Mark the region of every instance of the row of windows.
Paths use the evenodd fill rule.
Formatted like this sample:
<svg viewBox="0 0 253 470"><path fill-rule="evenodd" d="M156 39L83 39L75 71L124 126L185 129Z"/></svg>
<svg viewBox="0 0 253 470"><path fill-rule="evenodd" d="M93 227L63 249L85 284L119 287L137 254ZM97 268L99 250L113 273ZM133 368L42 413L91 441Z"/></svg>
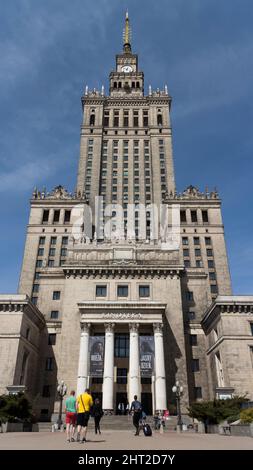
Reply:
<svg viewBox="0 0 253 470"><path fill-rule="evenodd" d="M197 223L198 221L198 215L197 210L190 210L190 222L195 223ZM208 211L209 210L203 210L201 211L202 217L202 219L199 223L207 224L209 222ZM181 210L180 213L180 219L181 223L187 223L187 215L186 210Z"/></svg>
<svg viewBox="0 0 253 470"><path fill-rule="evenodd" d="M59 223L60 221L60 216L61 210L59 209L55 209L53 213L53 223ZM70 223L71 215L71 210L64 210L64 216L63 223L65 224ZM49 222L49 216L50 210L48 209L44 209L43 213L42 222L44 224Z"/></svg>
<svg viewBox="0 0 253 470"><path fill-rule="evenodd" d="M129 293L129 286L127 285L118 285L117 288L117 296L120 297L128 297ZM139 288L139 297L150 297L150 286L148 285L140 285ZM106 297L107 295L107 286L105 285L97 285L96 288L96 297Z"/></svg>
<svg viewBox="0 0 253 470"><path fill-rule="evenodd" d="M41 236L39 239L39 244L40 246L45 245L46 236ZM50 239L50 245L56 245L57 243L57 237L53 236ZM68 245L68 238L67 236L63 236L61 241L62 245Z"/></svg>
<svg viewBox="0 0 253 470"><path fill-rule="evenodd" d="M189 241L188 237L182 237L182 243L184 246L188 246L189 245ZM212 245L211 238L212 237L205 237L205 244L206 246L210 246ZM198 245L200 245L200 237L193 237L193 242L195 246Z"/></svg>
<svg viewBox="0 0 253 470"><path fill-rule="evenodd" d="M56 249L54 248L50 248L49 251L49 256L55 256ZM38 251L38 257L44 256L44 248L39 248ZM67 254L67 248L61 248L61 256L66 256Z"/></svg>
<svg viewBox="0 0 253 470"><path fill-rule="evenodd" d="M201 249L199 248L195 248L194 252L196 257L201 257ZM211 249L206 249L206 253L207 257L213 257L213 250ZM190 252L188 248L187 249L183 249L183 255L184 257L188 257L190 256Z"/></svg>

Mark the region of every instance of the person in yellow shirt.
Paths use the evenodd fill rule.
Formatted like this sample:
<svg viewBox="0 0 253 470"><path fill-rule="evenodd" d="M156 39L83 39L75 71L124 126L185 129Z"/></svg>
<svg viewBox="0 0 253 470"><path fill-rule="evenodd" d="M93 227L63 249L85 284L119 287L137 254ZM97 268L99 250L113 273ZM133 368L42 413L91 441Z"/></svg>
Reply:
<svg viewBox="0 0 253 470"><path fill-rule="evenodd" d="M77 410L77 442L78 442L82 443L87 441L86 440L87 428L90 415L90 411L91 407L93 404L93 400L89 389L86 389L84 393L79 395L77 398L76 404Z"/></svg>

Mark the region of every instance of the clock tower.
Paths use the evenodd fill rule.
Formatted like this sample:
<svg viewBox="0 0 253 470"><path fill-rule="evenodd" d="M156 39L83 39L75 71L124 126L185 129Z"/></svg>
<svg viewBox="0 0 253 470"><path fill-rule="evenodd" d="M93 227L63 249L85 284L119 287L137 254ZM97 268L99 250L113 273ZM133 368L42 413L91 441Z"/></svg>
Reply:
<svg viewBox="0 0 253 470"><path fill-rule="evenodd" d="M144 89L144 76L143 72L138 71L138 58L137 54L133 54L131 48L131 31L129 19L127 11L125 21L125 28L123 34L123 52L116 55L116 71L111 72L110 77L110 96L115 97L123 96L127 95L131 95L135 97L142 97Z"/></svg>

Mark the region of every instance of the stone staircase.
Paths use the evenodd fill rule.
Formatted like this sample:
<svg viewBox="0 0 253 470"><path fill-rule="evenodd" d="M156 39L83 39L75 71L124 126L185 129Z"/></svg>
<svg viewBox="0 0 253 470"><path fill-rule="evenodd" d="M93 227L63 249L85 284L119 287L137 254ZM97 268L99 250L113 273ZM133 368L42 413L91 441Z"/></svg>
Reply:
<svg viewBox="0 0 253 470"><path fill-rule="evenodd" d="M102 417L101 424L101 429L106 430L129 431L133 430L132 417L130 416L106 415ZM164 431L174 431L176 428L177 420L177 416L171 416L169 420L167 420L165 426ZM39 422L39 432L48 432L52 431L52 422ZM154 430L154 421L153 417L149 416L146 418L146 422L151 426L152 430ZM94 419L90 418L88 426L90 430L94 430Z"/></svg>

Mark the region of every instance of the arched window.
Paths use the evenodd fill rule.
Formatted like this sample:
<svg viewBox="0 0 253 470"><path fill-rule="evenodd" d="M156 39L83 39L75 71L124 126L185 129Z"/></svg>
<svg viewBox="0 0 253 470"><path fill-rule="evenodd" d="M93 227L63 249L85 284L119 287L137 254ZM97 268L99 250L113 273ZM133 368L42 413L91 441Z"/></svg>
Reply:
<svg viewBox="0 0 253 470"><path fill-rule="evenodd" d="M117 82L115 82L114 81L113 88L117 88Z"/></svg>
<svg viewBox="0 0 253 470"><path fill-rule="evenodd" d="M135 82L132 82L132 88L135 88Z"/></svg>
<svg viewBox="0 0 253 470"><path fill-rule="evenodd" d="M121 88L122 86L121 82L118 82L118 88Z"/></svg>
<svg viewBox="0 0 253 470"><path fill-rule="evenodd" d="M158 126L162 126L163 122L162 118L162 114L158 114L157 117L157 124Z"/></svg>
<svg viewBox="0 0 253 470"><path fill-rule="evenodd" d="M136 88L140 88L140 84L138 80L136 83Z"/></svg>
<svg viewBox="0 0 253 470"><path fill-rule="evenodd" d="M92 109L92 112L90 116L90 126L96 125L95 124L95 110L94 113Z"/></svg>

